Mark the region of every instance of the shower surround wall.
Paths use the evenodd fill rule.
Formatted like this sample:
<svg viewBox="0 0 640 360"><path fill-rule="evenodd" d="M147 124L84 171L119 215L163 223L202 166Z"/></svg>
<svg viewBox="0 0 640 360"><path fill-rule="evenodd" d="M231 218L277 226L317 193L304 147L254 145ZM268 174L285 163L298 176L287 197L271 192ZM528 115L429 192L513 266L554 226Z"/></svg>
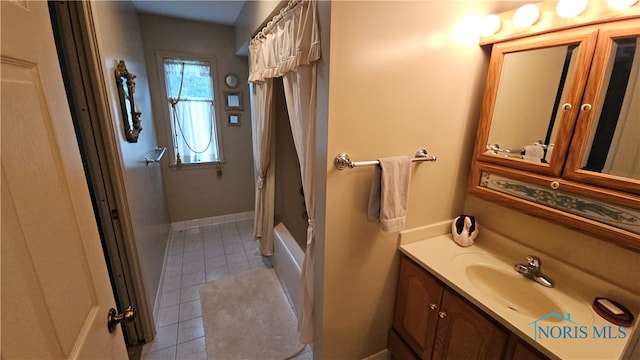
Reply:
<svg viewBox="0 0 640 360"><path fill-rule="evenodd" d="M157 65L156 52L161 51L196 54L210 54L215 57L217 68L215 83L217 89L216 96L222 96L224 90L229 90L224 83L224 76L229 73L236 73L240 79L240 84L234 91L242 91L244 109L241 113L241 126L228 126L226 114L223 107L218 113L222 131L221 136L225 163L222 177L217 177L215 166L184 166L180 169L170 168L166 165L162 167L170 221L175 222L252 211L254 206L254 178L249 95L249 90L246 80L248 76L248 66L246 57L236 56L234 27L146 14L140 14L140 24L144 51L149 77L155 124L158 130L158 138L161 146L172 146L168 134L168 106L160 79L163 74ZM223 106L223 101L216 101L217 106Z"/></svg>
<svg viewBox="0 0 640 360"><path fill-rule="evenodd" d="M274 225L283 222L303 252L306 246L306 238L307 222L303 215L306 211L303 196L301 192L302 183L299 163L292 135L286 104L282 79L277 77L274 81L274 90L273 95L275 120L274 118L275 133L274 140L276 156L274 160L276 173L275 178L275 196Z"/></svg>

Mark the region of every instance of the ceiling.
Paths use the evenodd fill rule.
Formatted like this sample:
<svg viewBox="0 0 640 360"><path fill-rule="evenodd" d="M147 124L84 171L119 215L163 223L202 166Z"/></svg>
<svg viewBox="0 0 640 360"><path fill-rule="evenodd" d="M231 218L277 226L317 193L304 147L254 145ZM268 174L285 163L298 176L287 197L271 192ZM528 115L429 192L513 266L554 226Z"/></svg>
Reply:
<svg viewBox="0 0 640 360"><path fill-rule="evenodd" d="M227 25L233 25L244 4L245 0L214 0L204 1L200 0L188 1L143 0L142 0L132 0L133 4L139 12L195 20Z"/></svg>

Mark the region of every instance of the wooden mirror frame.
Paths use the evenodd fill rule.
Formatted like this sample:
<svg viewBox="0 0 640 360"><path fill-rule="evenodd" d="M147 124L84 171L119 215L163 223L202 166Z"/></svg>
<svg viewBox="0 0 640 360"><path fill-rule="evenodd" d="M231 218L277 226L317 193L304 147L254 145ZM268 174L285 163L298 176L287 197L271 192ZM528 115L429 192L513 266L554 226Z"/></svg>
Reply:
<svg viewBox="0 0 640 360"><path fill-rule="evenodd" d="M483 104L483 112L479 126L469 180L469 193L475 196L522 212L534 216L546 219L636 252L640 252L640 234L635 227L632 231L627 225L617 226L614 222L634 224L640 223L640 198L637 192L619 187L585 181L581 179L568 178L562 170L534 166L525 162L497 158L485 154L491 113L486 113L488 102L494 101L494 95L485 93ZM488 46L517 39L519 43L533 42L569 29L573 35L588 27L608 28L608 22L636 22L640 17L640 7L636 6L622 10L612 10L603 5L604 1L597 0L577 19L540 22L526 30L511 31L510 24L506 21L513 13L509 12L499 15L503 20L503 30L495 35L481 38L480 45ZM541 9L547 13L555 9L555 4L552 0L538 3ZM490 66L487 83L493 82L500 73L490 74L498 68ZM576 203L580 205L572 208L584 209L584 213L567 212L566 206ZM591 217L586 216L586 212L597 214ZM557 194L558 199L548 196L553 193ZM554 150L554 155L561 155ZM566 121L567 125L574 124ZM565 156L564 163L568 161Z"/></svg>

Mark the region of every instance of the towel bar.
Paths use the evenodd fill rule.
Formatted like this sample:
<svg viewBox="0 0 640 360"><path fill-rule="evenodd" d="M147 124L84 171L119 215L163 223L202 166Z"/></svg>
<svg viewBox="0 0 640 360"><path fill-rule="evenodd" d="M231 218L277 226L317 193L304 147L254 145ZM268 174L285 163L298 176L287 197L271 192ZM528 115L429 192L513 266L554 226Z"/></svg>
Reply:
<svg viewBox="0 0 640 360"><path fill-rule="evenodd" d="M379 165L379 161L377 160L368 161L352 162L348 154L346 153L341 153L336 156L334 160L334 164L338 170L342 170L348 167L348 168L361 167L366 166ZM425 149L419 149L416 153L414 158L411 159L412 162L429 161L436 161L437 157L433 155L429 155Z"/></svg>
<svg viewBox="0 0 640 360"><path fill-rule="evenodd" d="M156 158L152 159L148 157L145 157L144 161L145 159L146 164L160 162L161 159L165 153L166 149L166 147L161 147L163 148L158 147L154 147L153 152L155 153L155 157Z"/></svg>

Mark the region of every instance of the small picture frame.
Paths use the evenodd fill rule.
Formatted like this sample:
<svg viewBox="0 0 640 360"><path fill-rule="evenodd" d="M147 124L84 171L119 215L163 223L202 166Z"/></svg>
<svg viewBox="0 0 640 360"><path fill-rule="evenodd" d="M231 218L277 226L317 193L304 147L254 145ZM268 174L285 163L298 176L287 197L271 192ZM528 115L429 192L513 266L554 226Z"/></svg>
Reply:
<svg viewBox="0 0 640 360"><path fill-rule="evenodd" d="M241 118L239 113L229 113L228 116L228 126L241 126Z"/></svg>
<svg viewBox="0 0 640 360"><path fill-rule="evenodd" d="M229 111L230 110L243 111L242 92L224 92L225 100L225 110Z"/></svg>

